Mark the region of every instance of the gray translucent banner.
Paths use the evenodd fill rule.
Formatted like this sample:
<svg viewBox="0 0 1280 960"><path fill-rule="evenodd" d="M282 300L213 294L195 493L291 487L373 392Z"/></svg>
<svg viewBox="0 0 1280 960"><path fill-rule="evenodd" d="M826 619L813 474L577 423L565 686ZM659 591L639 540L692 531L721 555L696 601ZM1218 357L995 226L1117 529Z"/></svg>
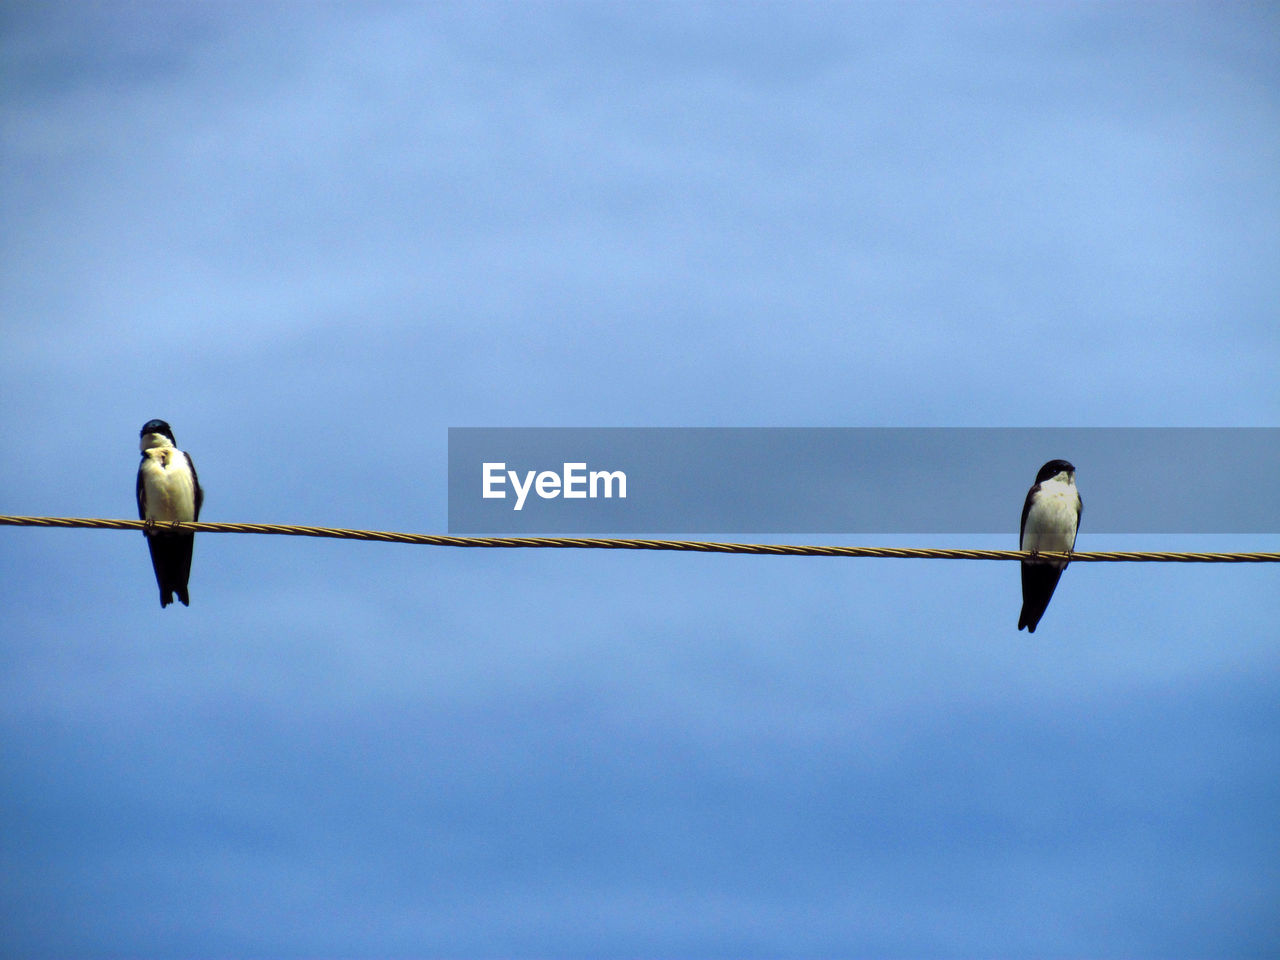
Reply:
<svg viewBox="0 0 1280 960"><path fill-rule="evenodd" d="M449 529L451 533L621 535L911 533L976 534L1017 533L1024 498L1041 465L1052 458L1072 461L1085 508L1081 528L1085 533L1280 533L1280 428L450 428L449 433Z"/></svg>

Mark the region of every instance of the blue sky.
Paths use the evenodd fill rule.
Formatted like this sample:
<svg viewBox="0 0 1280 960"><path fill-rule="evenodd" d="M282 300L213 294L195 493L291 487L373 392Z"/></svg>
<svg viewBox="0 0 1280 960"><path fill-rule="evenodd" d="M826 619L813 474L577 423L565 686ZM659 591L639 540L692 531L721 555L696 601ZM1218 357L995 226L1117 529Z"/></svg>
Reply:
<svg viewBox="0 0 1280 960"><path fill-rule="evenodd" d="M0 9L0 512L131 517L138 428L162 416L194 457L207 493L204 518L440 532L446 524L446 429L452 426L1269 426L1279 424L1280 18L1270 5L484 4L5 4ZM15 957L510 957L1263 956L1280 943L1280 660L1274 568L1077 564L1068 571L1035 637L1017 633L1018 573L1010 564L476 551L221 535L198 537L189 608L160 610L142 537L114 531L0 530L0 812L0 943ZM1086 517L1079 548L1277 549L1275 537L1091 537ZM1020 501L1012 503L1008 538L893 537L893 544L1014 546Z"/></svg>

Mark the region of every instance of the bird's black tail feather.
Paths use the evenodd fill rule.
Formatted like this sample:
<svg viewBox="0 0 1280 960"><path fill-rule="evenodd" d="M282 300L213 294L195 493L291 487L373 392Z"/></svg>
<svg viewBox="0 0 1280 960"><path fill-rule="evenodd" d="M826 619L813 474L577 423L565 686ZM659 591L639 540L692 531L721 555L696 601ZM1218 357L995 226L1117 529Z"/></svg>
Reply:
<svg viewBox="0 0 1280 960"><path fill-rule="evenodd" d="M159 533L147 537L151 558L159 589L162 609L174 601L174 593L183 605L189 605L188 583L193 550L194 536L190 534L175 534Z"/></svg>
<svg viewBox="0 0 1280 960"><path fill-rule="evenodd" d="M1019 618L1018 629L1027 628L1029 633L1034 632L1048 605L1065 567L1047 563L1035 563L1023 562L1021 566L1022 570L1022 584L1024 601Z"/></svg>

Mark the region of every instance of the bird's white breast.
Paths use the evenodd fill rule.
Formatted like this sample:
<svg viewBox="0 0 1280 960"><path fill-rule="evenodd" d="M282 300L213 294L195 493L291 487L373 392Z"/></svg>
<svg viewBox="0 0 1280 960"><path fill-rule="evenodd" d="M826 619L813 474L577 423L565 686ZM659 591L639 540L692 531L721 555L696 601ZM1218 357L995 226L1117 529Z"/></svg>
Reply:
<svg viewBox="0 0 1280 960"><path fill-rule="evenodd" d="M144 489L147 518L159 521L190 521L195 519L195 483L184 453L172 447L163 447L146 450L140 466L140 472Z"/></svg>
<svg viewBox="0 0 1280 960"><path fill-rule="evenodd" d="M1078 525L1080 500L1074 484L1058 481L1047 481L1041 485L1038 497L1034 500L1027 516L1021 544L1021 550L1064 552L1073 549Z"/></svg>

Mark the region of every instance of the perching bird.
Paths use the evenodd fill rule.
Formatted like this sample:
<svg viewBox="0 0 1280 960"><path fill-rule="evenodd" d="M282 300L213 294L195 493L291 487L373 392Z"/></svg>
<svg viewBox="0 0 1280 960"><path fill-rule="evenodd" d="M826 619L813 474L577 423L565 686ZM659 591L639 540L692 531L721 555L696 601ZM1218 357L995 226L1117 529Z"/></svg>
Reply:
<svg viewBox="0 0 1280 960"><path fill-rule="evenodd" d="M198 520L203 498L203 493L190 455L176 448L172 430L164 420L150 420L142 428L140 434L141 461L138 472L136 492L140 519L162 522ZM188 582L195 534L156 531L146 534L154 571L159 588L162 608L172 603L175 592L183 605L189 605Z"/></svg>
<svg viewBox="0 0 1280 960"><path fill-rule="evenodd" d="M1082 502L1074 483L1075 467L1065 460L1052 460L1040 468L1035 483L1028 492L1022 512L1020 532L1020 549L1024 551L1069 553L1073 549L1082 510ZM1033 634L1050 601L1067 560L1022 560L1021 567L1023 603L1017 627Z"/></svg>

